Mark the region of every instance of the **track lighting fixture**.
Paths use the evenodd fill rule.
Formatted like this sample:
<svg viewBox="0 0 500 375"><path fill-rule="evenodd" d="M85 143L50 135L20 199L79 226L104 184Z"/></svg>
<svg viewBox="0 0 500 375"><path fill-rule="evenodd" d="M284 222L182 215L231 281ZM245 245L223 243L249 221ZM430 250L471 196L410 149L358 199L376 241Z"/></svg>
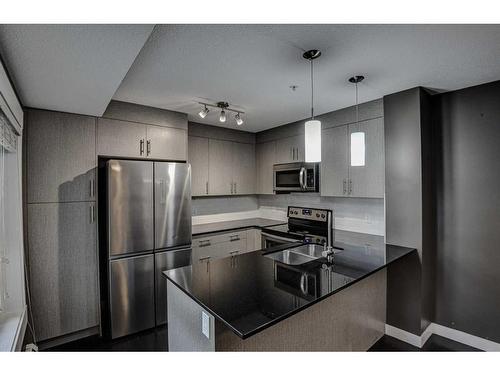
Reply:
<svg viewBox="0 0 500 375"><path fill-rule="evenodd" d="M227 117L226 112L227 111L236 113L235 117L236 124L239 126L245 122L241 116L245 112L235 109L229 108L229 103L221 101L214 104L198 102L205 107L198 113L201 118L205 118L209 112L208 107L218 108L221 110L219 118L219 121L222 123L226 122Z"/></svg>
<svg viewBox="0 0 500 375"><path fill-rule="evenodd" d="M203 111L202 109L199 113L198 113L201 118L205 118L206 116L209 112L209 110L205 104Z"/></svg>
<svg viewBox="0 0 500 375"><path fill-rule="evenodd" d="M239 111L235 116L235 119L238 126L241 126L243 123L244 122L240 115Z"/></svg>
<svg viewBox="0 0 500 375"><path fill-rule="evenodd" d="M224 109L222 109L220 113L220 116L219 121L223 123L226 121L226 115Z"/></svg>

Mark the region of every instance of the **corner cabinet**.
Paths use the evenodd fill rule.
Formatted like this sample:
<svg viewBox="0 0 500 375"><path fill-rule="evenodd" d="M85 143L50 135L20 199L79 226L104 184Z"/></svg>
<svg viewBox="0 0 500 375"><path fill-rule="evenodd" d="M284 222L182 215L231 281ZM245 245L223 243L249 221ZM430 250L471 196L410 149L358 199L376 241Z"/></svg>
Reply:
<svg viewBox="0 0 500 375"><path fill-rule="evenodd" d="M209 191L209 180L208 182L209 174L209 140L208 138L193 136L188 136L188 161L191 165L191 180L192 196L199 196L208 195Z"/></svg>
<svg viewBox="0 0 500 375"><path fill-rule="evenodd" d="M322 130L322 152L321 175L321 196L329 196L375 198L383 198L385 189L384 166L384 147L383 118L381 117L352 124L329 128ZM358 166L352 165L351 152L351 135L358 132L364 133L364 165Z"/></svg>
<svg viewBox="0 0 500 375"><path fill-rule="evenodd" d="M250 143L244 143L194 136L188 136L188 159L192 168L192 196L199 196L242 195L255 194L255 145Z"/></svg>
<svg viewBox="0 0 500 375"><path fill-rule="evenodd" d="M256 144L256 194L274 194L273 185L273 167L275 163L276 157L276 141L271 141L267 142L261 143Z"/></svg>

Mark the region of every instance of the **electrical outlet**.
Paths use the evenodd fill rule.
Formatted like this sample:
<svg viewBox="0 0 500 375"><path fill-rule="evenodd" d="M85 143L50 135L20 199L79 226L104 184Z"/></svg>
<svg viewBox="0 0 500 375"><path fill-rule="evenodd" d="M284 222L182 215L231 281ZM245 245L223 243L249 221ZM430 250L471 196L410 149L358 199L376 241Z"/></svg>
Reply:
<svg viewBox="0 0 500 375"><path fill-rule="evenodd" d="M202 332L209 340L210 338L210 317L206 312L202 311L201 313L202 325Z"/></svg>

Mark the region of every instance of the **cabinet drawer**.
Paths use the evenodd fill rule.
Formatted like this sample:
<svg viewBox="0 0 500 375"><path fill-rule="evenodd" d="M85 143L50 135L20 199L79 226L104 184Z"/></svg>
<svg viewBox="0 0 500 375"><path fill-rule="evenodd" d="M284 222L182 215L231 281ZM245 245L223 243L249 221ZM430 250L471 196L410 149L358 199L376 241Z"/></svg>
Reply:
<svg viewBox="0 0 500 375"><path fill-rule="evenodd" d="M246 231L241 231L237 232L234 232L193 240L193 254L192 252L193 262L205 259L205 258L210 257L211 259L222 258L230 256L235 252L242 253L246 252L247 248L247 242Z"/></svg>
<svg viewBox="0 0 500 375"><path fill-rule="evenodd" d="M216 235L193 238L192 243L192 248L199 247L207 247L212 245L221 243L226 242L234 242L246 240L247 236L246 232L244 229L243 231L231 232L224 233Z"/></svg>

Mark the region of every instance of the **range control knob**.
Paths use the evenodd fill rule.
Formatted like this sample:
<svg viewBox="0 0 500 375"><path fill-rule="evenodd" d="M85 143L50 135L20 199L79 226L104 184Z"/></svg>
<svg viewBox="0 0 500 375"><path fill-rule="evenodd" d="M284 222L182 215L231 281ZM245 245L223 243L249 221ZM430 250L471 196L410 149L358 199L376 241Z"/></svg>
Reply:
<svg viewBox="0 0 500 375"><path fill-rule="evenodd" d="M322 214L321 217L324 218L325 218L325 214Z"/></svg>
<svg viewBox="0 0 500 375"><path fill-rule="evenodd" d="M319 213L318 213L316 213L316 217L318 217L319 219L320 215Z"/></svg>

